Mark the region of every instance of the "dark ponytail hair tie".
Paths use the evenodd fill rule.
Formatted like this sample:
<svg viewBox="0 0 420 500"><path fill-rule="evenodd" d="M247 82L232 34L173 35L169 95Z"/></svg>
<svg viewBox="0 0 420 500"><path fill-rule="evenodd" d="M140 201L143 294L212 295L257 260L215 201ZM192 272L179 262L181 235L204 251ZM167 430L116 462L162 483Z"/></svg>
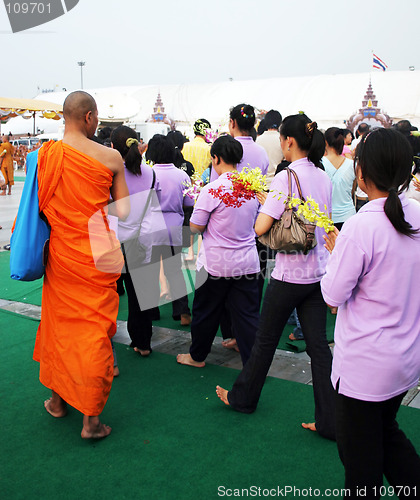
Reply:
<svg viewBox="0 0 420 500"><path fill-rule="evenodd" d="M398 188L394 187L391 187L388 191L389 193L394 192L398 194Z"/></svg>
<svg viewBox="0 0 420 500"><path fill-rule="evenodd" d="M318 127L316 122L309 122L311 123L307 123L305 127L305 132L308 137L312 138L314 133L314 132L317 128Z"/></svg>

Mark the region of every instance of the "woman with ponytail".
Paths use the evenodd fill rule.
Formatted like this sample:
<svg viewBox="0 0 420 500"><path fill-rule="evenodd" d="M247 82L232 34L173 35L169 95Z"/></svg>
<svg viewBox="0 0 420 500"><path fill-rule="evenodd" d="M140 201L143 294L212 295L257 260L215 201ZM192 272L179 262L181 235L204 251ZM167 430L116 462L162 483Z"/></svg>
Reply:
<svg viewBox="0 0 420 500"><path fill-rule="evenodd" d="M296 308L311 361L315 407L315 424L301 424L306 428L317 431L321 436L331 439L335 439L334 392L330 379L332 358L326 336L326 319L327 307L321 295L320 282L325 270L328 253L321 243L323 230L317 227L316 234L318 245L305 256L301 251L290 254L277 252L275 265L263 302L260 322L255 343L250 357L230 392L217 386L217 394L224 403L243 413L252 413L256 409L267 374L284 328L291 313ZM320 167L325 148L324 136L317 128L317 124L304 115L293 115L285 118L280 129L280 141L285 159L290 162L289 168L295 171L299 179L303 196L307 199L309 195L322 207L326 206L331 212L331 182L326 174ZM285 169L276 175L271 185L272 193L258 199L263 204L255 224L255 232L259 235L265 234L285 210L285 200L279 193L288 193L288 176ZM292 192L297 193L296 182L292 180Z"/></svg>
<svg viewBox="0 0 420 500"><path fill-rule="evenodd" d="M331 127L325 131L326 149L326 154L322 159L322 163L326 172L330 178L333 186L332 197L332 218L336 227L340 230L345 221L350 217L356 213L352 197L352 193L355 180L355 175L352 161L342 156L344 144L344 135L345 131L336 127Z"/></svg>
<svg viewBox="0 0 420 500"><path fill-rule="evenodd" d="M229 134L241 143L243 150L243 157L241 161L237 166L237 171L241 172L243 168L247 167L251 169L256 168L260 168L263 175L267 174L269 163L268 155L262 146L256 144L252 137L252 133L256 122L256 117L254 107L248 104L240 104L230 109L229 130ZM210 183L219 177L214 168L211 172Z"/></svg>
<svg viewBox="0 0 420 500"><path fill-rule="evenodd" d="M118 237L121 242L125 242L138 236L140 228L140 239L147 249L145 262L149 262L151 254L151 242L149 241L152 222L153 203L146 204L150 190L153 189L153 194L158 186L151 167L142 164L142 157L139 151L137 133L132 129L126 126L119 126L111 132L111 146L120 152L125 164L125 177L129 192L131 203L131 212L127 219L118 223ZM150 309L144 310L140 307L139 300L143 305L142 296L145 292L144 287L144 280L142 280L142 290L133 284L133 273L137 273L135 269L130 269L129 261L121 275L127 291L128 301L128 316L127 329L131 339L131 347L142 356L148 356L151 351L152 323Z"/></svg>
<svg viewBox="0 0 420 500"><path fill-rule="evenodd" d="M242 159L237 166L237 171L240 172L245 168L253 169L259 168L264 176L266 175L269 167L269 159L265 149L254 141L252 134L255 130L256 117L254 106L242 103L235 106L230 109L229 129L229 134L242 145L243 151L243 155ZM257 247L260 263L260 272L258 279L259 300L261 303L266 274L267 262L267 247L261 244L256 240ZM224 316L221 326L221 329L224 340L221 344L228 349L238 349L232 330L228 310ZM214 168L211 169L210 183L219 178L219 176Z"/></svg>
<svg viewBox="0 0 420 500"><path fill-rule="evenodd" d="M356 151L355 165L357 179L362 190L368 194L369 202L353 217L347 221L340 233L336 230L325 238L327 247L331 254L321 285L323 296L329 306L338 307L333 365L331 378L336 394L336 429L339 454L345 469L345 486L353 499L362 491L367 491L366 498L379 498L384 474L391 486L400 488L399 498L414 498L420 486L420 458L411 444L396 422L396 414L407 391L418 384L420 369L420 310L418 297L420 241L420 205L408 200L403 192L410 180L413 157L407 139L397 131L390 129L377 129L363 137Z"/></svg>
<svg viewBox="0 0 420 500"><path fill-rule="evenodd" d="M175 149L170 139L166 136L156 133L149 141L145 158L153 163L153 169L159 182L158 198L162 215L165 222L165 231L154 231L151 262L153 263L156 274L149 287L149 294L155 304L159 304L159 276L160 262L162 261L164 273L168 281L172 298L172 318L176 321L180 321L182 326L188 326L191 322L191 315L188 303L187 289L182 269L182 226L184 218L184 207L194 206L194 201L190 196L185 194L186 189L192 184L186 172L179 169L174 165L175 155ZM160 315L159 309L157 307L154 312L154 318L159 319Z"/></svg>

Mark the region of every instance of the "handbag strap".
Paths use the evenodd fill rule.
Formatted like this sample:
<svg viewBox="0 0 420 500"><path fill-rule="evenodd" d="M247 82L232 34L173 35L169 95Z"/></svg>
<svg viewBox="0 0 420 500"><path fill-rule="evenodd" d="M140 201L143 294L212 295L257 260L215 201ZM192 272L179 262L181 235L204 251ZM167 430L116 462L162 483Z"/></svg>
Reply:
<svg viewBox="0 0 420 500"><path fill-rule="evenodd" d="M139 225L139 229L137 234L137 238L140 236L141 224L144 218L151 200L151 198L156 179L156 175L154 170L152 170L153 177L151 187L149 191L147 199L144 208L141 218L139 220L140 224Z"/></svg>
<svg viewBox="0 0 420 500"><path fill-rule="evenodd" d="M155 186L156 179L156 175L154 170L152 170L153 178L152 177L152 182L144 208L142 215L139 221L139 228L136 236L137 240L140 236L141 224L144 218L150 202L153 190ZM124 246L124 243L121 243L121 248L123 255L126 272L129 273L128 265L127 260L126 254Z"/></svg>
<svg viewBox="0 0 420 500"><path fill-rule="evenodd" d="M302 192L298 176L297 176L296 172L288 167L286 167L288 175L288 186L289 194L288 192L289 200L292 196L292 190L291 173L293 176L298 190L299 198L304 202L306 201L302 194Z"/></svg>

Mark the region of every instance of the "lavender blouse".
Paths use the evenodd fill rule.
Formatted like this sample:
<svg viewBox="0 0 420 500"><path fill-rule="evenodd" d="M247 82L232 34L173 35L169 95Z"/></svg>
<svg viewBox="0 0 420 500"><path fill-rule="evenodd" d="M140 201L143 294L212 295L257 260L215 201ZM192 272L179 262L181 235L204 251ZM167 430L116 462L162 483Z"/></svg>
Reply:
<svg viewBox="0 0 420 500"><path fill-rule="evenodd" d="M420 268L419 264L420 246L420 234L412 238L397 233L383 211L385 198L379 198L364 205L357 214L346 222L336 241L335 247L328 262L326 273L321 282L321 288L325 300L329 305L339 307L335 331L335 345L331 380L335 388L339 379L339 392L349 397L365 401L385 401L417 385L420 372L420 307L419 296ZM400 195L406 220L415 228L420 228L420 206L407 200L406 196Z"/></svg>
<svg viewBox="0 0 420 500"><path fill-rule="evenodd" d="M227 189L231 188L232 184L225 172L217 180L203 187L196 204L190 221L194 224L207 227L203 234L203 242L197 260L197 271L204 267L209 274L213 276L230 277L258 273L260 269L258 254L256 249L254 225L258 210L259 202L255 199L248 200L241 207L228 207L219 199L210 194L209 189L216 189L222 185Z"/></svg>
<svg viewBox="0 0 420 500"><path fill-rule="evenodd" d="M262 146L256 144L251 136L239 136L234 138L240 142L243 148L243 156L241 162L237 166L237 171L241 172L243 168L248 167L249 169L260 168L263 175L267 174L269 163L268 155ZM212 168L211 170L210 183L219 177L214 168Z"/></svg>
<svg viewBox="0 0 420 500"><path fill-rule="evenodd" d="M302 253L286 254L277 251L275 265L271 276L276 280L299 284L308 284L320 281L325 272L325 268L328 257L328 253L324 246L322 236L326 232L321 228L317 226L315 233L317 244L306 256ZM324 211L326 206L327 215L331 212L332 184L327 174L322 170L318 168L305 157L292 163L288 166L295 171L298 177L303 195L306 199L310 195L319 205L320 209ZM270 192L260 212L268 215L278 220L284 211L284 202L288 192L288 173L284 170L275 176L271 184ZM298 196L298 190L292 177L292 193Z"/></svg>

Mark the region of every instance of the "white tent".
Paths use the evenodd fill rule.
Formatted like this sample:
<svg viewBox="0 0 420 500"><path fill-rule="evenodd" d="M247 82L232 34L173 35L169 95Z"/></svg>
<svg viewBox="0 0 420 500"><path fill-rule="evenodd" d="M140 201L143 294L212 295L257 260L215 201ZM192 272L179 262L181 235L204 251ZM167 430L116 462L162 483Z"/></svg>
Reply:
<svg viewBox="0 0 420 500"><path fill-rule="evenodd" d="M387 71L367 73L311 76L307 77L278 78L244 81L231 81L215 83L199 84L154 85L123 87L112 87L101 89L86 89L94 96L98 103L99 117L105 120L140 122L146 121L151 116L159 92L168 118L178 123L180 127L189 127L198 118L207 118L215 129L226 124L230 107L243 102L249 103L260 110L278 109L284 117L302 110L312 119L318 122L320 129L333 125L341 125L360 108L370 80L380 108L395 121L407 119L420 128L420 71ZM62 104L67 93L56 92L48 94L48 100ZM25 130L15 132L12 123L16 118L7 123L13 133L25 133Z"/></svg>

